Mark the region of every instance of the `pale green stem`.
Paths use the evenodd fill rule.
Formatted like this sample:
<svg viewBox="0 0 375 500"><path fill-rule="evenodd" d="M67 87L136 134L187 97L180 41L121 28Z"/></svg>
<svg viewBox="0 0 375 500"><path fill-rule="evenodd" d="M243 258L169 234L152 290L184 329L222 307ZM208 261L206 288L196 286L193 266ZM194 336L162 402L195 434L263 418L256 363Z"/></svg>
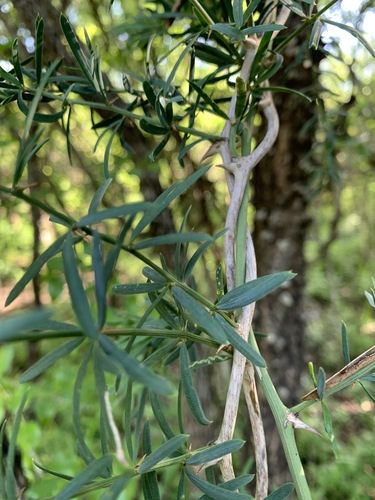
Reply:
<svg viewBox="0 0 375 500"><path fill-rule="evenodd" d="M288 408L284 405L279 397L268 372L267 368L254 367L258 376L260 384L263 390L273 415L284 450L288 465L299 500L311 500L311 495L304 471L295 439L293 424L287 420ZM251 329L249 338L250 344L259 352L258 346L253 332Z"/></svg>

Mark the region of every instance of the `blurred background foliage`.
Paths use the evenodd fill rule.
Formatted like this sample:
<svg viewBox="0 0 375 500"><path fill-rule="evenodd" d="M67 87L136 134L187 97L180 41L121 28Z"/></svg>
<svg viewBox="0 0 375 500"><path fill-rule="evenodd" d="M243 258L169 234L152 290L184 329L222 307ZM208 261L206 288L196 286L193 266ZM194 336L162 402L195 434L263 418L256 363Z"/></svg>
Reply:
<svg viewBox="0 0 375 500"><path fill-rule="evenodd" d="M325 56L319 67L319 80L325 99L319 105L320 114L311 152L308 214L311 220L304 249L307 262L306 281L306 309L308 357L331 374L344 365L339 353L341 320L347 323L352 359L375 342L375 314L364 297L364 290L369 288L375 272L375 114L374 58L353 38L329 29L323 35ZM52 2L58 9L65 10L80 37L84 41L83 25L91 39L93 47L99 46L102 67L119 93L125 93L127 84L140 91L142 85L135 75L146 75L154 64L164 73L178 57L179 51L168 53L174 42L185 31L184 18L176 19L172 36L166 33L166 22L161 16L139 17L144 9L154 9L157 2L114 1L109 12L108 2L64 0ZM375 498L375 458L369 443L373 443L374 406L357 386L330 401L340 453L336 460L328 444L316 447L308 433L299 435L314 499ZM76 369L69 370L60 362L55 370L46 372L31 388L28 408L19 437L26 473L31 482L38 480L30 490L29 498L38 498L58 492L57 480L35 470L32 459L53 469L74 475L82 464L76 454L70 417L70 402ZM97 141L102 130L93 130L90 111L81 107L74 110L70 126L72 162L67 161L66 139L59 123L49 126L50 141L33 160L27 181L41 197L53 206L58 204L73 217L78 218L83 215L95 191L102 182L102 169L106 140ZM58 237L56 226L50 225L45 215L34 213L22 202L1 195L0 214L0 308L12 287L39 252ZM188 207L192 205L189 226L213 234L221 229L227 194L220 169L212 169L207 180L202 180L172 207L174 223L178 228ZM44 341L36 353L33 345L3 345L0 350L0 420L17 410L24 388L18 384L17 376L34 360L51 349L52 341ZM140 200L146 194L141 192L142 164L138 164L114 136L108 167L115 180L104 197L105 206ZM11 307L2 310L2 315L15 308L27 308L37 304L51 305L66 319L67 292L60 258L54 258L44 268L39 281L29 286ZM2 1L0 9L0 61L9 60L13 38L17 37L25 58L35 50L33 34L26 27L15 5L9 1ZM14 105L0 108L1 184L11 185L22 120ZM178 137L172 137L164 151L154 162L148 162L146 168L157 175L163 188L192 170L187 161L183 171L177 156ZM113 297L109 323L125 326L133 324L144 304L144 296ZM360 23L365 30L374 22L375 12L371 2L362 2L362 8L355 10L344 2L332 15ZM220 248L207 256L196 277L209 294L213 290L215 269L220 259ZM119 261L117 283L135 282L141 269L138 263L127 257ZM90 417L96 393L88 379L85 383L85 398L87 402L87 434L95 440L95 421ZM198 163L210 145L202 141L191 152L190 161ZM211 133L219 133L222 124L213 114L210 118ZM91 260L88 249L80 253L80 259L89 272ZM219 82L215 88L215 95L228 99L228 90ZM155 36L149 48L149 66L145 66L145 52L151 32ZM315 406L310 416L319 428L321 419ZM130 489L126 498L138 498L136 485ZM181 83L187 78L188 68L180 67ZM78 354L74 353L68 360L78 367ZM114 399L115 411L121 412L121 401ZM169 471L166 485L176 481ZM215 8L215 1L205 1L207 8ZM88 271L85 277L89 285L92 277ZM368 31L367 36L374 45L375 40ZM56 451L56 441L63 445ZM202 61L202 71L208 63ZM51 393L57 395L51 402Z"/></svg>

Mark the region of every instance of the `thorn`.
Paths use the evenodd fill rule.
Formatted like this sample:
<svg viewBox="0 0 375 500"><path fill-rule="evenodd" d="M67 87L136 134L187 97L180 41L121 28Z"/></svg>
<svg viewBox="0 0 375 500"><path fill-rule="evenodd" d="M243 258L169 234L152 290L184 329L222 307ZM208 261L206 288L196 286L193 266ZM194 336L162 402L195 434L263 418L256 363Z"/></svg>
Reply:
<svg viewBox="0 0 375 500"><path fill-rule="evenodd" d="M293 413L287 410L286 419L284 425L285 428L289 422L292 424L293 428L298 429L303 429L318 435L323 438L322 434L313 428L306 424L301 420Z"/></svg>

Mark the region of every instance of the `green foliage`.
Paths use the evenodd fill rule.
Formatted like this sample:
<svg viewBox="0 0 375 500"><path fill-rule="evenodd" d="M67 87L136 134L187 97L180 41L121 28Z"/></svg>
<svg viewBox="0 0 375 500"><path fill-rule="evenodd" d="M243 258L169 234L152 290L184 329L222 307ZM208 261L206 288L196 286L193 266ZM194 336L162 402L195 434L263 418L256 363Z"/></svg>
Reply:
<svg viewBox="0 0 375 500"><path fill-rule="evenodd" d="M0 192L11 203L23 203L49 220L49 242L10 289L5 306L17 300L31 282L36 283L43 269L57 270L56 290L50 292L56 308L29 312L0 321L0 343L31 342L39 345L38 360L23 367L20 383L32 381L44 391L34 395L40 419L46 422L55 414L49 399L56 396L51 373L59 363L63 386L69 382L68 410L72 418L65 431L71 444L75 440L82 467L69 466L73 449L61 450L61 440L51 439L39 468L56 480L38 491L38 483L31 495L52 495L61 500L104 491L103 499L117 498L125 491L149 499L166 497L171 480L179 499L198 489L204 498L229 499L254 498L241 491L254 477L243 472L228 482L218 475L217 461L240 450L244 442L239 439L228 439L194 449L192 437L185 433L187 405L198 425L210 426L201 400L196 370L203 366L214 366L236 358L237 352L255 366L284 443L295 485L285 484L266 498L286 498L295 487L300 498L309 499L310 491L301 474L299 458L285 418L285 408L275 391L254 337L237 327L246 308L269 294L296 275L286 271L251 280L227 291L221 270L216 273L216 298L205 284L197 285L197 269L210 249L223 237L236 232L236 220L213 235L185 229L190 219L190 209L185 211L179 231L150 236L150 227L158 224L158 217L170 209L208 175L216 175L210 165L183 171L183 179L172 183L152 202L127 193L124 203L120 202L122 165L115 167L116 139L130 155L135 169L144 168L147 158L167 160L171 141L180 162L191 163L190 151L206 140L219 145L231 141L232 151L251 149L244 131L253 129L255 117L273 92L288 92L311 101L313 97L292 89L268 85L268 79L284 69L282 51L300 33L311 28L310 47L319 48L321 22L334 24L356 36L372 54L372 49L357 29L321 18L327 6L317 12L312 2L281 1L285 7L305 21L289 35L282 34L284 29L265 2L255 1L245 7L242 1L223 2L215 12L195 0L176 13L166 2L156 2L153 7L141 5L132 22L116 26L111 35L127 35L133 48L147 46L142 56L147 70L134 69L129 61L122 91L111 85L102 71L102 57L86 29L84 47L71 22L63 13L60 18L61 28L77 68L65 67L61 58L46 64L43 18L35 19L35 55L23 61L17 39L12 42L9 60L13 68L0 70L0 95L3 108L22 112L19 147ZM87 192L73 164L70 177L53 166L49 175L55 179L49 185L43 176L35 188L32 177L57 126L64 132L68 151L64 163L73 162L74 129L83 139L89 114L93 133L103 130L89 146L102 152L100 173L92 174L91 165L85 170L94 188ZM323 369L319 369L316 392L322 405L324 427L336 452L336 443L326 397L374 371L374 360L367 355L365 365L331 389ZM16 498L16 483L13 474L16 442L26 401L24 396L15 416L4 470L0 474L0 497ZM158 261L153 254L160 247L172 247L174 265L163 256ZM156 63L153 71L153 42L158 35L172 37L171 49L155 40ZM237 261L249 266L239 242L246 243L237 233ZM113 310L112 302L124 298L126 318ZM251 64L243 78L238 76L249 51L253 50ZM343 349L346 362L350 365L347 333L343 328ZM72 126L74 112L83 117L81 129ZM195 467L211 463L203 480ZM82 202L76 205L68 195L78 189ZM57 185L67 180L67 194L62 196ZM230 101L235 90L239 98L232 111ZM231 163L222 166L236 179ZM169 32L168 20L180 27ZM0 438L4 440L5 424L1 425ZM180 477L178 486L174 477L177 469ZM94 113L100 113L100 122L95 122ZM147 151L146 157L139 152L143 145ZM221 124L225 128L222 134L216 132Z"/></svg>

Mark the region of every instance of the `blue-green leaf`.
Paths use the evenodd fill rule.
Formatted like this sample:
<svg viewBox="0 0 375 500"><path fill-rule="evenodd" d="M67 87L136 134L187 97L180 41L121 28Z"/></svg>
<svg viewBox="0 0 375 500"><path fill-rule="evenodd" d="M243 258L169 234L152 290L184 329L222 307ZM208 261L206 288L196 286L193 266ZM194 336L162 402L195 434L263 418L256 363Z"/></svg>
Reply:
<svg viewBox="0 0 375 500"><path fill-rule="evenodd" d="M254 474L245 474L245 475L237 477L234 479L223 483L217 486L226 490L234 491L250 483L254 478ZM201 500L211 500L212 497L209 496L205 494L198 499Z"/></svg>
<svg viewBox="0 0 375 500"><path fill-rule="evenodd" d="M162 140L154 149L150 155L149 156L150 160L153 161L154 161L164 148L168 142L170 138L170 133L168 133Z"/></svg>
<svg viewBox="0 0 375 500"><path fill-rule="evenodd" d="M152 135L166 135L169 131L169 129L163 126L163 127L152 121L150 119L142 118L139 123L141 129L148 133Z"/></svg>
<svg viewBox="0 0 375 500"><path fill-rule="evenodd" d="M187 348L185 343L181 345L180 352L180 360L181 382L182 387L186 397L187 402L192 414L199 424L204 425L208 425L212 423L212 421L208 420L203 411L198 395L194 386L193 380L191 374L189 364L189 356Z"/></svg>
<svg viewBox="0 0 375 500"><path fill-rule="evenodd" d="M243 1L241 0L233 0L233 18L235 23L235 27L238 29L242 28L243 22Z"/></svg>
<svg viewBox="0 0 375 500"><path fill-rule="evenodd" d="M144 474L143 473L141 478L144 500L160 500L160 494L158 484L157 476L155 471L151 471ZM146 420L143 430L142 445L142 451L143 455L148 454L146 455L151 455L151 448L150 427L149 420Z"/></svg>
<svg viewBox="0 0 375 500"><path fill-rule="evenodd" d="M173 295L180 304L186 311L186 313L192 320L196 324L221 344L225 344L227 341L225 333L223 329L216 319L202 306L192 297L183 290L177 286L173 286Z"/></svg>
<svg viewBox="0 0 375 500"><path fill-rule="evenodd" d="M102 255L101 242L99 234L96 230L94 233L93 249L92 258L92 266L94 270L95 284L95 293L97 305L98 313L98 328L100 329L104 326L106 317L107 304L106 299L106 295L107 285L105 279L103 257Z"/></svg>
<svg viewBox="0 0 375 500"><path fill-rule="evenodd" d="M277 24L268 24L266 25L259 25L247 28L241 30L241 33L247 36L254 34L270 32L276 31L280 31L286 29L286 26Z"/></svg>
<svg viewBox="0 0 375 500"><path fill-rule="evenodd" d="M296 274L289 272L281 272L261 277L248 282L230 291L220 299L216 306L220 310L234 310L246 306L259 300L272 292L276 289L283 283L286 281L294 278Z"/></svg>
<svg viewBox="0 0 375 500"><path fill-rule="evenodd" d="M115 285L111 288L114 294L123 295L127 295L147 293L153 292L161 289L165 287L165 283L161 282L156 283L142 283L123 285Z"/></svg>
<svg viewBox="0 0 375 500"><path fill-rule="evenodd" d="M330 24L339 28L349 33L354 37L358 39L360 42L368 51L374 58L375 56L375 52L371 45L357 29L349 25L340 23L329 19L324 18L323 22Z"/></svg>
<svg viewBox="0 0 375 500"><path fill-rule="evenodd" d="M225 228L225 229L219 232L212 237L212 239L202 244L196 251L187 263L183 278L185 282L187 280L191 274L196 264L199 260L203 253L218 239L227 232L227 228Z"/></svg>
<svg viewBox="0 0 375 500"><path fill-rule="evenodd" d="M141 365L136 359L129 355L126 351L120 350L114 342L110 338L105 335L100 335L99 341L105 353L113 357L132 378L137 381L158 393L170 394L174 390L168 381L152 372L147 368Z"/></svg>
<svg viewBox="0 0 375 500"><path fill-rule="evenodd" d="M29 381L36 377L56 362L69 354L74 350L80 345L81 345L84 339L82 338L76 338L60 346L43 357L23 373L20 378L20 382L24 383Z"/></svg>
<svg viewBox="0 0 375 500"><path fill-rule="evenodd" d="M212 30L228 36L232 39L237 40L244 40L245 36L243 32L227 24L221 23L217 23L215 24L210 26L211 31Z"/></svg>
<svg viewBox="0 0 375 500"><path fill-rule="evenodd" d="M95 84L92 70L90 66L90 62L84 54L82 50L79 42L74 32L68 19L65 15L61 14L60 19L60 23L65 36L68 43L75 58L83 73L87 79L93 86L95 89Z"/></svg>
<svg viewBox="0 0 375 500"><path fill-rule="evenodd" d="M21 65L19 60L18 45L18 40L14 39L12 46L11 58L14 69L14 71L19 81L22 85L24 85L23 76Z"/></svg>
<svg viewBox="0 0 375 500"><path fill-rule="evenodd" d="M62 489L56 496L56 500L68 500L72 498L83 487L89 483L94 479L100 475L109 468L110 468L112 463L113 457L110 455L105 455L98 459L94 460L88 465L86 469L69 482L69 484Z"/></svg>
<svg viewBox="0 0 375 500"><path fill-rule="evenodd" d="M201 177L206 174L210 167L209 165L201 168L184 180L175 183L166 190L155 200L134 229L131 239L132 242L143 230L147 226L176 198L179 196L190 187Z"/></svg>
<svg viewBox="0 0 375 500"><path fill-rule="evenodd" d="M5 474L7 497L5 497L9 499L18 498L16 490L16 483L14 474L15 470L15 466L16 444L17 438L21 424L23 415L24 408L26 404L28 393L29 392L25 391L18 409L16 414L11 436L8 447L6 460L2 460L2 467L4 467L4 462L6 463L5 470ZM1 446L3 446L3 441L1 441ZM2 475L4 471L1 471L0 474Z"/></svg>
<svg viewBox="0 0 375 500"><path fill-rule="evenodd" d="M225 120L229 120L228 116L223 110L205 91L195 82L191 80L188 80L190 85L205 102L211 107L215 114L225 119Z"/></svg>
<svg viewBox="0 0 375 500"><path fill-rule="evenodd" d="M6 300L5 305L6 306L10 305L19 295L30 281L39 273L44 264L61 251L64 245L66 235L63 235L54 242L50 247L37 257L37 259L31 264L22 277L11 290Z"/></svg>
<svg viewBox="0 0 375 500"><path fill-rule="evenodd" d="M93 197L89 207L88 214L90 214L97 213L100 205L107 190L113 179L109 177L102 184L95 193Z"/></svg>
<svg viewBox="0 0 375 500"><path fill-rule="evenodd" d="M191 472L186 467L185 472L190 481L201 491L206 494L211 498L217 500L249 500L253 498L251 496L231 491L207 482L203 480L199 477Z"/></svg>
<svg viewBox="0 0 375 500"><path fill-rule="evenodd" d="M198 452L188 459L186 463L189 465L195 465L193 466L201 465L224 456L232 453L240 449L244 445L245 441L238 439L234 439L210 446L206 449Z"/></svg>
<svg viewBox="0 0 375 500"><path fill-rule="evenodd" d="M293 483L286 483L266 497L266 500L282 500L286 498L293 492L294 488L294 487Z"/></svg>
<svg viewBox="0 0 375 500"><path fill-rule="evenodd" d="M185 233L172 233L147 239L134 244L133 243L133 248L137 250L158 246L163 245L167 245L188 242L193 242L212 241L211 237L204 233L187 232Z"/></svg>
<svg viewBox="0 0 375 500"><path fill-rule="evenodd" d="M160 461L169 456L180 448L182 444L186 442L188 436L185 434L180 434L173 437L162 445L156 450L146 457L144 461L140 464L138 468L138 472L142 474L148 471L157 465Z"/></svg>
<svg viewBox="0 0 375 500"><path fill-rule="evenodd" d="M76 315L78 321L82 327L84 334L91 339L98 339L99 334L97 327L94 321L86 294L78 271L76 259L73 248L73 239L71 233L68 232L63 250L63 256L64 270L73 309Z"/></svg>
<svg viewBox="0 0 375 500"><path fill-rule="evenodd" d="M324 369L321 367L320 366L318 371L317 386L317 391L319 398L319 399L323 399L324 393L325 393L326 377Z"/></svg>
<svg viewBox="0 0 375 500"><path fill-rule="evenodd" d="M36 21L36 25L35 48L35 61L36 79L38 85L41 79L43 63L43 42L44 24L44 20L38 14Z"/></svg>
<svg viewBox="0 0 375 500"><path fill-rule="evenodd" d="M341 333L342 341L342 347L344 360L346 364L350 364L350 352L348 338L347 330L346 325L344 321L342 321Z"/></svg>
<svg viewBox="0 0 375 500"><path fill-rule="evenodd" d="M164 414L162 406L156 393L152 392L150 394L150 401L153 413L158 423L160 428L167 439L170 439L176 435L172 430Z"/></svg>
<svg viewBox="0 0 375 500"><path fill-rule="evenodd" d="M315 22L312 29L309 42L309 48L316 50L318 49L321 38L321 35L323 26L322 22L319 19L315 21Z"/></svg>
<svg viewBox="0 0 375 500"><path fill-rule="evenodd" d="M251 362L255 365L261 367L266 367L266 363L264 359L248 342L244 340L241 336L232 326L228 324L222 316L216 313L215 312L215 316L225 332L227 338L234 348L240 352Z"/></svg>
<svg viewBox="0 0 375 500"><path fill-rule="evenodd" d="M300 4L297 0L281 0L281 1L288 9L296 14L301 17L306 17L306 15Z"/></svg>
<svg viewBox="0 0 375 500"><path fill-rule="evenodd" d="M33 115L33 121L40 123L53 123L57 122L61 118L62 118L66 110L66 106L61 111L54 113L45 114L41 113L35 111ZM23 100L21 89L18 93L17 102L19 108L22 113L28 116L30 109Z"/></svg>
<svg viewBox="0 0 375 500"><path fill-rule="evenodd" d="M116 218L125 216L130 215L134 215L140 212L145 211L150 207L151 203L147 202L137 202L133 203L126 204L116 207L109 208L95 213L90 213L79 220L76 224L77 227L82 227L82 226L95 224L104 220Z"/></svg>
<svg viewBox="0 0 375 500"><path fill-rule="evenodd" d="M29 312L3 320L0 320L0 342L7 342L12 341L12 337L23 331L27 331L31 330L35 328L40 328L43 323L47 321L53 313L47 310L37 310Z"/></svg>

